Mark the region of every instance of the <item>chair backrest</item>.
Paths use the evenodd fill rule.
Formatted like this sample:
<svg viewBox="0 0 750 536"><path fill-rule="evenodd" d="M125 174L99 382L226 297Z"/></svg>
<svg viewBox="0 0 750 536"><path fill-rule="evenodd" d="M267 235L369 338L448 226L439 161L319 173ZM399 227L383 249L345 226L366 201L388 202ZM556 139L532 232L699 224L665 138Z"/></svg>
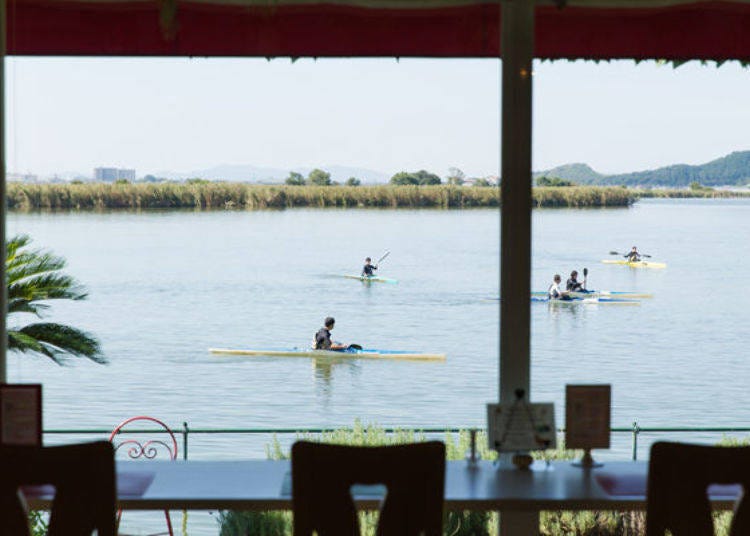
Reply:
<svg viewBox="0 0 750 536"><path fill-rule="evenodd" d="M41 485L50 484L55 487L48 536L90 536L96 528L98 536L115 536L115 509L116 497L114 451L110 443L102 441L91 443L50 447L0 446L0 533L6 536L29 536L29 524L24 502L19 489L21 485Z"/></svg>
<svg viewBox="0 0 750 536"><path fill-rule="evenodd" d="M354 447L299 441L292 446L292 490L294 521L294 536L311 536L315 530L319 536L360 536L356 509L351 493L351 487L356 484L383 484L387 489L385 500L381 507L377 534L393 536L441 536L445 465L445 444L436 441L403 445L379 447Z"/></svg>
<svg viewBox="0 0 750 536"><path fill-rule="evenodd" d="M128 458L133 459L155 459L161 451L174 461L178 455L178 444L175 435L165 423L158 419L148 416L136 416L124 420L114 428L109 437L109 441L113 444L116 452L122 447L126 447ZM158 433L158 438L141 439L132 437L135 432L130 432L127 428L132 424L151 426L155 425L164 431ZM117 440L120 434L124 435L125 439Z"/></svg>
<svg viewBox="0 0 750 536"><path fill-rule="evenodd" d="M722 447L663 442L658 442L651 447L648 481L646 532L648 536L663 536L666 530L670 530L673 536L713 536L714 531L707 489L710 484L741 484L744 489L735 507L730 534L736 536L750 534L750 506L745 498L750 491L750 447Z"/></svg>

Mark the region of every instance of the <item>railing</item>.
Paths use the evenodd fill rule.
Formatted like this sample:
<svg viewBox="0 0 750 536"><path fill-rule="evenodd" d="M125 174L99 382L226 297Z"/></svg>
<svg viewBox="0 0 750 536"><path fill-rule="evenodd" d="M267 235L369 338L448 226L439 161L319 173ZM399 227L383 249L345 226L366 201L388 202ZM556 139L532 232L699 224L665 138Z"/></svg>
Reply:
<svg viewBox="0 0 750 536"><path fill-rule="evenodd" d="M309 427L276 428L190 428L187 422L183 422L182 429L173 429L171 432L182 437L182 458L188 460L189 436L194 435L244 435L267 434L287 435L296 434L317 434L336 431L344 427L308 428ZM631 427L617 427L611 428L611 432L617 434L629 433L632 437L631 456L633 461L638 460L638 441L642 433L672 433L676 434L691 433L750 433L750 427L641 427L635 420ZM463 431L476 432L484 430L484 427L414 427L382 428L385 433L394 433L399 431L408 430L426 434L457 433ZM42 431L44 434L73 435L109 435L112 429L50 429ZM139 434L153 434L168 433L162 429L138 429L134 428L123 432L124 435ZM564 433L565 429L560 427L558 433Z"/></svg>

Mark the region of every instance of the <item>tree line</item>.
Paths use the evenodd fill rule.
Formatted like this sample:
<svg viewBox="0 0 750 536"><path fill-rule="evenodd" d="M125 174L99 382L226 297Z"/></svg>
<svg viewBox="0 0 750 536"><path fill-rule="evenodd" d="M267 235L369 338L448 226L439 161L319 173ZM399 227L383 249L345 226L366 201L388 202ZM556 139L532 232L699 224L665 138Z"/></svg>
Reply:
<svg viewBox="0 0 750 536"><path fill-rule="evenodd" d="M463 185L468 181L475 186L487 187L495 185L486 178L479 178L467 179L463 171L457 168L450 168L444 181L439 175L422 169L415 172L399 171L390 178L389 184L397 186L411 185L418 186L428 186L445 184L452 185ZM333 186L341 184L331 179L331 174L321 169L313 169L306 178L299 172L290 172L289 176L284 181L286 185L299 186ZM351 177L343 183L348 186L361 186L361 180L355 177Z"/></svg>

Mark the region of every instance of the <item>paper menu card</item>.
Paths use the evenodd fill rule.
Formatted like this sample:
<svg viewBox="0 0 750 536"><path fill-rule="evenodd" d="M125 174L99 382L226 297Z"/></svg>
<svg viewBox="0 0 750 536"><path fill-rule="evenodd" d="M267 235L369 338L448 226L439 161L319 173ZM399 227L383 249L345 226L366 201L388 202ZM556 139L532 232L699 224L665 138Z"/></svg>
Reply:
<svg viewBox="0 0 750 536"><path fill-rule="evenodd" d="M42 446L42 401L41 396L42 386L38 384L0 384L0 445L31 446Z"/></svg>
<svg viewBox="0 0 750 536"><path fill-rule="evenodd" d="M566 436L565 440L566 448L579 449L606 449L610 447L611 390L611 385L566 385Z"/></svg>
<svg viewBox="0 0 750 536"><path fill-rule="evenodd" d="M507 404L487 404L488 420L488 438L490 448L500 452L514 452L536 450L542 450L556 447L556 434L554 410L554 403L528 403L522 400Z"/></svg>

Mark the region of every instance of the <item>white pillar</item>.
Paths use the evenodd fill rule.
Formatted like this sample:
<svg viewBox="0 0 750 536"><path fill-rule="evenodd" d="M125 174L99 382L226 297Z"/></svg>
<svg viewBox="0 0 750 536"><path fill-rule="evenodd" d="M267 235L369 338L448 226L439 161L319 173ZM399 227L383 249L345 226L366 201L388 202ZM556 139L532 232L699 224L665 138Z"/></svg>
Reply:
<svg viewBox="0 0 750 536"><path fill-rule="evenodd" d="M502 134L501 149L501 168L502 184L500 284L501 298L499 384L499 398L504 404L515 400L515 391L522 388L530 398L530 311L531 241L531 185L532 103L532 65L534 41L534 0L502 0L501 17L502 98L501 115ZM538 512L500 512L500 536L538 535L539 527Z"/></svg>
<svg viewBox="0 0 750 536"><path fill-rule="evenodd" d="M0 330L0 382L7 382L7 315L8 301L5 270L5 263L6 253L5 249L6 229L6 173L5 150L6 141L5 130L5 76L6 32L6 13L7 5L6 0L0 0L0 283Z"/></svg>

